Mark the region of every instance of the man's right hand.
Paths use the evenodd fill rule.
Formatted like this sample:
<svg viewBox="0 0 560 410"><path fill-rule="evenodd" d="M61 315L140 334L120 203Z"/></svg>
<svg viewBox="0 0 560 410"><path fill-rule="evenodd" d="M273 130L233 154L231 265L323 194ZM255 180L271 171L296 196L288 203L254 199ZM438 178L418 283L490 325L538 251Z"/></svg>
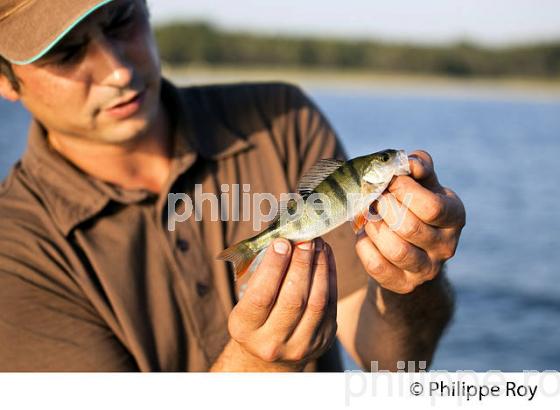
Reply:
<svg viewBox="0 0 560 410"><path fill-rule="evenodd" d="M334 340L337 328L336 319L337 297L336 268L332 250L321 238L300 244L293 249L289 241L282 239L276 239L266 252L265 256L249 281L244 295L230 314L229 323L230 341L217 361L212 367L211 371L301 371L309 361L315 359L327 350Z"/></svg>

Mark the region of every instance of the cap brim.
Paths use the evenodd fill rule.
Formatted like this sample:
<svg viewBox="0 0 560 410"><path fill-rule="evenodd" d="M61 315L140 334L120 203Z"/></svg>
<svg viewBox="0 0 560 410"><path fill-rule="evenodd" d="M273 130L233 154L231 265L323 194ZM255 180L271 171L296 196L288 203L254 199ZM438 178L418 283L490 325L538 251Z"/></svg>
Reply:
<svg viewBox="0 0 560 410"><path fill-rule="evenodd" d="M95 0L83 1L69 0L52 2L52 1L37 0L31 2L0 22L0 55L7 60L16 65L25 65L35 62L46 54L84 19L95 11L114 0Z"/></svg>

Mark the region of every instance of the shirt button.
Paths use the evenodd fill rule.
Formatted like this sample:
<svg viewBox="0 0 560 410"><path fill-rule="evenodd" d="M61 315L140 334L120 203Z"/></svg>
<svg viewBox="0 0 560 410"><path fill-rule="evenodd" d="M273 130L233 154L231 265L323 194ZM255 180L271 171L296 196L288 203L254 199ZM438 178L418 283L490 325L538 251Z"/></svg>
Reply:
<svg viewBox="0 0 560 410"><path fill-rule="evenodd" d="M197 282L196 285L196 291L198 296L201 297L205 296L210 290L210 286L202 282Z"/></svg>
<svg viewBox="0 0 560 410"><path fill-rule="evenodd" d="M183 252L184 252L188 251L189 247L189 243L186 240L182 239L177 239L176 244L179 250Z"/></svg>

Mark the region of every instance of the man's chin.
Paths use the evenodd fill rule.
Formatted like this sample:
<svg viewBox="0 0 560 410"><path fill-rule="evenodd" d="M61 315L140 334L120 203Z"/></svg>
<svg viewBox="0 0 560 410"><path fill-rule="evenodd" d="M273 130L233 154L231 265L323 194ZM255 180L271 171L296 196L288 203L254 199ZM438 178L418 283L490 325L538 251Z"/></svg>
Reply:
<svg viewBox="0 0 560 410"><path fill-rule="evenodd" d="M125 144L140 140L147 135L154 126L157 120L157 109L144 105L140 111L126 118L119 119L104 117L98 119L103 121L102 125L98 122L98 130L97 135L99 140L107 143L120 144Z"/></svg>
<svg viewBox="0 0 560 410"><path fill-rule="evenodd" d="M148 132L150 128L150 122L147 118L141 117L132 117L120 121L108 124L103 127L104 131L100 133L98 139L107 143L123 144L132 142L143 138Z"/></svg>

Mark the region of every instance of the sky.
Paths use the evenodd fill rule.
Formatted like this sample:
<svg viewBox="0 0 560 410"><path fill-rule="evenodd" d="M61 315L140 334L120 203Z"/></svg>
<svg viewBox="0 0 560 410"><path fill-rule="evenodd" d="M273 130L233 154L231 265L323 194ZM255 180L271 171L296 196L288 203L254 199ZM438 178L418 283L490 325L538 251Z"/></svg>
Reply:
<svg viewBox="0 0 560 410"><path fill-rule="evenodd" d="M226 29L293 35L305 34L357 38L369 38L422 43L446 43L463 40L468 40L487 45L496 46L555 39L560 41L560 0L352 0L148 0L151 6L152 14L155 24L176 19L206 20Z"/></svg>

